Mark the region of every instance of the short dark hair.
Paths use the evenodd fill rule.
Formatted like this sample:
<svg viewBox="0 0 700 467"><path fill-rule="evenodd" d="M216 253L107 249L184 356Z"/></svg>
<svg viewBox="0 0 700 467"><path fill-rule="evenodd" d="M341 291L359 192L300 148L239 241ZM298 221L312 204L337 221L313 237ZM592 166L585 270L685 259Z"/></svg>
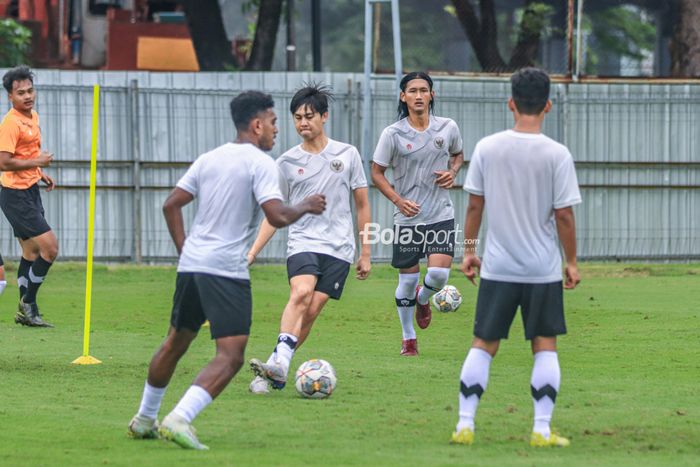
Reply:
<svg viewBox="0 0 700 467"><path fill-rule="evenodd" d="M2 81L4 87L8 93L11 93L13 89L13 83L16 81L21 81L28 80L33 83L34 75L31 71L30 68L25 65L20 65L7 71L3 77Z"/></svg>
<svg viewBox="0 0 700 467"><path fill-rule="evenodd" d="M233 98L230 104L231 114L236 129L240 131L245 131L250 123L258 114L274 107L274 102L271 95L256 91L246 91Z"/></svg>
<svg viewBox="0 0 700 467"><path fill-rule="evenodd" d="M430 76L426 72L420 71L414 71L416 72L411 72L405 75L400 82L400 88L402 92L405 92L407 84L414 79L424 79L428 84L431 92L433 89L433 82ZM399 100L397 112L399 121L409 115L407 104ZM429 105L429 111L431 114L434 110L435 99L432 98Z"/></svg>
<svg viewBox="0 0 700 467"><path fill-rule="evenodd" d="M335 98L331 92L331 88L320 83L311 82L313 83L304 84L302 88L297 91L293 97L290 104L290 111L293 115L300 107L306 106L322 115L326 113L328 110L329 101L331 101Z"/></svg>
<svg viewBox="0 0 700 467"><path fill-rule="evenodd" d="M550 90L550 79L546 72L540 69L531 67L527 67L516 71L511 77L512 98L519 113L526 115L538 115L543 111L549 98Z"/></svg>

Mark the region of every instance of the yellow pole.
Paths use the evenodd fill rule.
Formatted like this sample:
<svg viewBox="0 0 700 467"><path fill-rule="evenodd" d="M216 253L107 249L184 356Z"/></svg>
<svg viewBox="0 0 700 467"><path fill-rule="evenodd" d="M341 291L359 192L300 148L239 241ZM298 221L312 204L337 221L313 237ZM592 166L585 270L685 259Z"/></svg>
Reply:
<svg viewBox="0 0 700 467"><path fill-rule="evenodd" d="M97 151L98 141L99 103L100 89L99 85L95 85L93 89L92 139L90 181L89 202L88 225L87 258L84 329L83 344L83 355L71 363L84 365L89 364L99 364L101 361L89 355L91 300L93 261L94 239L94 228L96 185Z"/></svg>

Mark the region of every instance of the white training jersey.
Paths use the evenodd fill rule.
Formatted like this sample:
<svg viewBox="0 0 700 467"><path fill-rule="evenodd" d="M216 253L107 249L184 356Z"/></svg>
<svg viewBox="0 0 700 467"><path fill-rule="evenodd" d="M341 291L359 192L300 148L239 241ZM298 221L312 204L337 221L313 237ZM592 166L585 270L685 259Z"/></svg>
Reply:
<svg viewBox="0 0 700 467"><path fill-rule="evenodd" d="M192 164L176 186L192 194L199 200L195 218L186 239L178 264L177 272L191 272L204 273L236 279L249 279L247 253L253 242L262 214L260 205L272 199L283 199L279 186L279 171L272 158L253 145L228 143L202 155Z"/></svg>
<svg viewBox="0 0 700 467"><path fill-rule="evenodd" d="M310 252L326 254L350 263L354 261L355 243L351 205L351 194L355 189L368 187L360 155L354 146L329 139L328 143L321 153L313 154L306 152L299 145L292 148L277 159L277 163L280 170L280 184L282 192L290 204L298 203L308 196L315 194L323 194L326 198L326 210L319 216L305 216L288 228L288 257L301 252Z"/></svg>
<svg viewBox="0 0 700 467"><path fill-rule="evenodd" d="M488 220L488 229L480 276L486 279L522 283L548 283L562 280L562 261L559 245L554 210L582 203L572 156L565 146L541 134L524 133L508 130L491 135L479 141L473 152L464 186L464 191L485 197L485 209Z"/></svg>
<svg viewBox="0 0 700 467"><path fill-rule="evenodd" d="M435 171L444 171L449 169L450 155L460 153L462 149L462 139L459 128L453 119L431 116L429 127L423 132L414 129L405 118L385 128L380 137L372 161L384 167L391 166L393 170L394 190L403 198L416 202L420 207L420 213L413 217L405 217L397 208L394 212L394 223L398 225L408 225L431 224L454 218L454 208L448 190L439 187L435 183Z"/></svg>

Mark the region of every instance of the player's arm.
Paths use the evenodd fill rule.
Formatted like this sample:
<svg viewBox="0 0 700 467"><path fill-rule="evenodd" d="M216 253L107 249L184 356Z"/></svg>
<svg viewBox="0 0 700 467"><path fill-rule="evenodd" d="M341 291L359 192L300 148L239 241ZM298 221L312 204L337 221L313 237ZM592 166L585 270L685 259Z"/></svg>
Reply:
<svg viewBox="0 0 700 467"><path fill-rule="evenodd" d="M484 196L474 194L470 192L468 206L466 212L464 235L464 257L461 269L467 278L475 285L476 270L480 268L481 262L476 254L478 234L482 220L485 201Z"/></svg>
<svg viewBox="0 0 700 467"><path fill-rule="evenodd" d="M375 185L385 197L391 201L399 210L404 215L407 217L412 217L416 215L420 212L420 205L410 200L403 199L393 188L387 179L385 173L387 168L374 162L373 161L371 168L371 174L372 180Z"/></svg>
<svg viewBox="0 0 700 467"><path fill-rule="evenodd" d="M251 248L247 254L248 264L249 265L253 264L257 256L262 250L274 235L277 229L270 224L266 217L261 223L257 236Z"/></svg>
<svg viewBox="0 0 700 467"><path fill-rule="evenodd" d="M565 270L566 278L564 286L567 289L573 289L580 282L580 278L577 267L576 250L575 217L574 218L573 208L571 206L559 209L555 209L555 218L560 242L564 251L566 264Z"/></svg>
<svg viewBox="0 0 700 467"><path fill-rule="evenodd" d="M182 213L182 208L193 200L194 196L190 193L176 186L170 194L164 203L162 208L166 223L172 239L175 245L179 257L185 241L185 234L184 223Z"/></svg>
<svg viewBox="0 0 700 467"><path fill-rule="evenodd" d="M326 205L325 195L315 194L306 198L299 203L291 206L285 205L280 199L272 199L264 202L261 206L270 225L276 228L280 228L285 227L295 222L304 215L308 213L317 215L324 212Z"/></svg>
<svg viewBox="0 0 700 467"><path fill-rule="evenodd" d="M362 280L367 278L371 269L371 246L365 233L368 232L369 226L371 219L370 206L368 198L368 187L354 189L353 194L357 215L357 223L361 245L360 257L357 262L356 269L356 278Z"/></svg>
<svg viewBox="0 0 700 467"><path fill-rule="evenodd" d="M38 157L31 159L21 159L14 157L13 153L5 151L0 151L0 171L17 171L40 167L46 167L50 165L54 155L43 150Z"/></svg>
<svg viewBox="0 0 700 467"><path fill-rule="evenodd" d="M458 153L450 155L449 169L446 171L435 171L436 178L435 182L440 188L448 189L452 187L464 160L464 155L462 151Z"/></svg>

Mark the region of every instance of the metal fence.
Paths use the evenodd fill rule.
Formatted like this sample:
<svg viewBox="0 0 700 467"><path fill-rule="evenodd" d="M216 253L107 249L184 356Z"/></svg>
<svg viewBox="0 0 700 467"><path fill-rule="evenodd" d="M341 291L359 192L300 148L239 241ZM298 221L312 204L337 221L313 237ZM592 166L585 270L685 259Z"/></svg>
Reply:
<svg viewBox="0 0 700 467"><path fill-rule="evenodd" d="M58 234L61 258L83 259L86 253L92 84L102 85L97 184L95 255L100 260L149 262L174 261L176 255L161 213L162 202L187 167L198 155L235 137L228 106L231 98L242 89L263 89L274 96L281 129L273 152L275 157L299 142L287 107L294 91L304 82L314 80L330 84L336 93L326 131L334 138L361 147L361 75L336 73L271 73L171 74L112 72L68 72L39 70L36 86L39 93L37 107L41 120L43 146L57 155L49 171L59 184L56 191L43 195L48 220ZM579 255L584 258L625 259L700 259L700 117L700 84L557 84L552 87L553 109L545 122L545 133L567 145L575 157L584 203L576 208ZM470 80L436 76L437 114L453 118L461 126L466 156L481 137L512 126L512 118L505 104L510 88L505 80ZM371 147L375 144L382 129L395 120L396 98L393 78L372 78ZM374 187L370 192L373 221L391 227L392 207ZM18 257L20 250L4 217L0 222L0 251L9 258ZM281 260L285 257L286 233L281 230L264 251L263 260ZM451 191L460 225L463 221L466 197L458 187ZM390 259L391 247L378 245L372 253L377 260ZM194 205L184 210L187 224L193 219ZM5 93L1 93L0 108L9 108ZM460 185L466 170L457 178Z"/></svg>

